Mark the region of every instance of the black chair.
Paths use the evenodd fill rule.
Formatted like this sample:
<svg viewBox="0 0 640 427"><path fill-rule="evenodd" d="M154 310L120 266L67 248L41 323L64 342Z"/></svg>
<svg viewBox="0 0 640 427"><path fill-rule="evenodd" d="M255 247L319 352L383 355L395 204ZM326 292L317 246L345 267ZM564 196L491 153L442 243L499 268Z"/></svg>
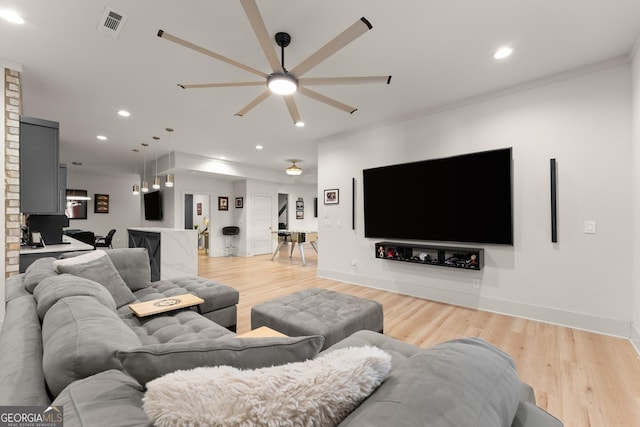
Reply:
<svg viewBox="0 0 640 427"><path fill-rule="evenodd" d="M105 247L113 249L112 244L113 235L114 235L116 231L115 229L111 229L107 234L106 236L96 236L94 244L94 247Z"/></svg>
<svg viewBox="0 0 640 427"><path fill-rule="evenodd" d="M228 251L228 255L230 258L233 254L233 251L236 247L232 245L232 237L238 235L240 230L239 227L235 226L227 226L222 228L222 234L227 237L227 244L224 249Z"/></svg>

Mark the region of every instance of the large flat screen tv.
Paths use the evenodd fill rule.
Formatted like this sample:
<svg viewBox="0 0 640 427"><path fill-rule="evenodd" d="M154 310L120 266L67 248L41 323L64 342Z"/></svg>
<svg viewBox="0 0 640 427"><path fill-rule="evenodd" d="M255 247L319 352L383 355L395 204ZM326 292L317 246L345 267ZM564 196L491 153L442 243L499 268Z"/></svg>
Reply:
<svg viewBox="0 0 640 427"><path fill-rule="evenodd" d="M147 193L144 194L144 207L145 219L150 221L155 220L162 220L162 204L161 195L159 191Z"/></svg>
<svg viewBox="0 0 640 427"><path fill-rule="evenodd" d="M365 237L375 238L484 243L513 245L512 193L512 148L507 148L436 159L381 167L363 170L364 221Z"/></svg>

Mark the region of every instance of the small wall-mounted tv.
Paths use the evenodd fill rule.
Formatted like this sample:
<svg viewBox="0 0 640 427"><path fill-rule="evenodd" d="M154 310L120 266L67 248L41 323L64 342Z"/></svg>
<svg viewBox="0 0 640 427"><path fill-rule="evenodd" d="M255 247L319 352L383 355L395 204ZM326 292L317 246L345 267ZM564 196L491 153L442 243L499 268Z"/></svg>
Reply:
<svg viewBox="0 0 640 427"><path fill-rule="evenodd" d="M437 159L387 166L363 170L364 224L365 237L391 239L485 243L513 245L512 190L512 148L506 148Z"/></svg>
<svg viewBox="0 0 640 427"><path fill-rule="evenodd" d="M151 221L156 220L162 220L162 200L161 195L159 191L147 193L144 194L144 206L145 220Z"/></svg>

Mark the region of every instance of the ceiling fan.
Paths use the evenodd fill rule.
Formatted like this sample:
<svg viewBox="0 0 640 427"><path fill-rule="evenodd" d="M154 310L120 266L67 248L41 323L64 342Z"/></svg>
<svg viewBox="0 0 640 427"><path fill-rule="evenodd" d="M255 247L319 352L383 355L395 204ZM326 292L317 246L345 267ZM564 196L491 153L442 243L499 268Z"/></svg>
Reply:
<svg viewBox="0 0 640 427"><path fill-rule="evenodd" d="M255 98L234 115L243 116L269 97L272 93L282 95L294 123L298 126L305 126L292 95L296 92L331 106L352 114L358 109L309 89L307 86L373 83L390 83L391 76L330 77L310 78L302 78L304 74L372 28L371 23L363 17L289 71L284 66L284 48L290 44L291 38L288 33L278 32L275 36L276 44L281 47L281 63L278 59L276 51L271 41L255 0L240 0L240 1L272 70L271 75L226 57L161 30L156 34L160 37L239 68L264 78L260 81L191 84L177 84L184 89L227 87L258 86L264 85L266 80L267 89Z"/></svg>

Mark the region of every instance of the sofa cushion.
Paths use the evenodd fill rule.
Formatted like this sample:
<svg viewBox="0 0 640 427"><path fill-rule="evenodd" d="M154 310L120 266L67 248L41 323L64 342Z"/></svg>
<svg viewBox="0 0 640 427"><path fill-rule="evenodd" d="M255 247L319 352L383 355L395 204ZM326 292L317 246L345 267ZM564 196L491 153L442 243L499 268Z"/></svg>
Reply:
<svg viewBox="0 0 640 427"><path fill-rule="evenodd" d="M314 357L322 347L324 340L323 336L291 337L248 338L236 338L232 334L217 339L150 345L134 349L117 351L116 354L126 372L135 378L142 384L161 376L175 371L207 366L229 365L238 368L251 369L302 361Z"/></svg>
<svg viewBox="0 0 640 427"><path fill-rule="evenodd" d="M44 279L51 276L55 276L56 272L54 264L55 258L51 257L47 257L43 258L40 258L36 260L26 268L24 278L24 287L32 294L37 285Z"/></svg>
<svg viewBox="0 0 640 427"><path fill-rule="evenodd" d="M121 248L119 249L113 249L106 252L119 274L130 289L134 291L148 287L151 283L151 272L148 252L146 248Z"/></svg>
<svg viewBox="0 0 640 427"><path fill-rule="evenodd" d="M165 313L159 316L139 317L132 314L131 310L127 306L128 314L121 313L123 309L118 311L118 315L125 324L136 333L143 345L161 344L165 343L186 342L208 339L214 339L219 338L225 335L234 335L229 330L215 323L194 311L189 309L183 310L178 310Z"/></svg>
<svg viewBox="0 0 640 427"><path fill-rule="evenodd" d="M443 343L415 354L394 370L376 392L344 420L341 426L390 425L397 427L413 427L417 425L425 425L443 427L458 427L464 425L503 427L511 427L519 402L520 382L510 357L492 345L478 338L466 338Z"/></svg>
<svg viewBox="0 0 640 427"><path fill-rule="evenodd" d="M49 405L49 400L44 382L44 375L42 361L43 346L41 332L41 325L36 312L36 303L33 295L29 294L10 301L6 304L0 339L0 406L14 405L18 406L41 405Z"/></svg>
<svg viewBox="0 0 640 427"><path fill-rule="evenodd" d="M99 283L106 287L113 297L116 303L116 307L121 307L137 299L120 276L110 258L106 255L105 251L94 251L76 257L53 261L58 273L66 273L71 274L89 279Z"/></svg>
<svg viewBox="0 0 640 427"><path fill-rule="evenodd" d="M118 370L108 370L69 384L56 398L52 404L64 407L64 427L117 426L152 426L142 408L143 387L132 378Z"/></svg>
<svg viewBox="0 0 640 427"><path fill-rule="evenodd" d="M76 380L110 369L121 369L121 364L115 356L116 351L139 347L141 344L135 333L122 322L115 313L90 296L71 296L57 301L46 313L42 327L42 336L44 348L43 361L46 382L53 397L57 396L64 387Z"/></svg>
<svg viewBox="0 0 640 427"><path fill-rule="evenodd" d="M241 370L228 366L180 371L149 382L143 401L143 408L156 427L196 425L203 426L335 426L381 383L390 370L390 356L375 347L361 347L337 350L310 361L253 370Z"/></svg>
<svg viewBox="0 0 640 427"><path fill-rule="evenodd" d="M52 276L42 280L38 286L34 289L33 294L37 302L37 311L41 321L49 309L59 300L66 297L82 295L93 297L111 311L115 312L116 308L115 302L112 296L104 286L94 281L80 277L68 274L61 274Z"/></svg>

